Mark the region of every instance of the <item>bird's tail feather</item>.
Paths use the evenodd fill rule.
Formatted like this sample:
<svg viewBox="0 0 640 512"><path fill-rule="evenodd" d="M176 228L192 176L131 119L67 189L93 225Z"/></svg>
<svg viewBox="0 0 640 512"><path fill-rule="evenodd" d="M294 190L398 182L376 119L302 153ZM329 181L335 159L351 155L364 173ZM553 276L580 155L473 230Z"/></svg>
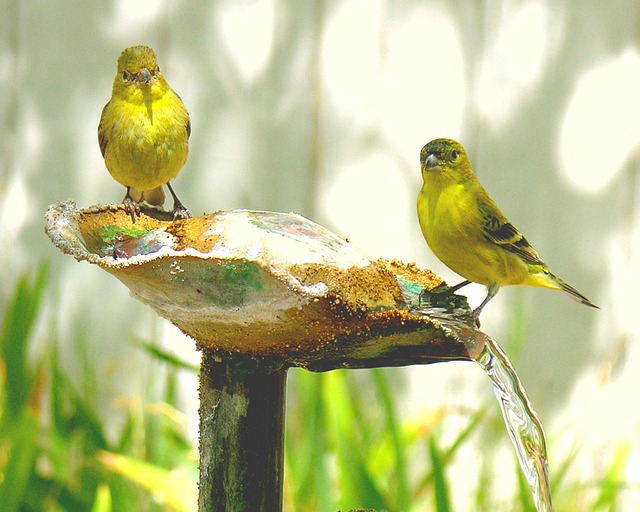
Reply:
<svg viewBox="0 0 640 512"><path fill-rule="evenodd" d="M593 303L583 295L570 285L562 280L551 273L549 273L549 277L553 280L559 290L563 291L567 295L574 300L588 306L599 309L599 307Z"/></svg>

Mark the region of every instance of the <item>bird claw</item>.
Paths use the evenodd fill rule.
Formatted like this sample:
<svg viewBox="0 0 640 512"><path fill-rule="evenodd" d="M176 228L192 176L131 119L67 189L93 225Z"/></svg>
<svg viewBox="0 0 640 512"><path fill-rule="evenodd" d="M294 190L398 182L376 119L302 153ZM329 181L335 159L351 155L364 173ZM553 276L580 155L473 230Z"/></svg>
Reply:
<svg viewBox="0 0 640 512"><path fill-rule="evenodd" d="M418 297L418 306L421 307L424 302L429 305L433 303L432 297L439 297L446 296L450 288L443 282L435 287L431 288L426 287L421 290Z"/></svg>
<svg viewBox="0 0 640 512"><path fill-rule="evenodd" d="M191 218L191 215L188 209L186 209L183 205L179 204L180 205L174 205L173 214L173 220L187 219Z"/></svg>
<svg viewBox="0 0 640 512"><path fill-rule="evenodd" d="M444 308L448 310L453 310L461 306L461 301L467 299L454 293L459 289L459 286L450 287L444 282L433 288L423 288L418 297L418 303L419 307L425 306L435 308Z"/></svg>
<svg viewBox="0 0 640 512"><path fill-rule="evenodd" d="M128 194L123 201L124 208L126 213L131 216L132 223L135 223L136 217L140 217L141 213L139 204L131 197Z"/></svg>
<svg viewBox="0 0 640 512"><path fill-rule="evenodd" d="M176 199L173 202L173 220L187 219L191 219L191 212L185 208L181 202Z"/></svg>
<svg viewBox="0 0 640 512"><path fill-rule="evenodd" d="M185 208L178 198L174 191L169 182L166 183L166 184L172 196L174 202L173 207L173 211L174 221L180 219L187 219L192 217L188 209Z"/></svg>

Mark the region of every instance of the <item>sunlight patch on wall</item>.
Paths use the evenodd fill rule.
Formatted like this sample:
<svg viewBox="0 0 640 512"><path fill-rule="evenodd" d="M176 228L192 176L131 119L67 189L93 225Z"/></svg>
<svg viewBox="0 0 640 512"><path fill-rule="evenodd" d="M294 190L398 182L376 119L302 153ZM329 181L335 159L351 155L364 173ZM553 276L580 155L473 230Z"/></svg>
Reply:
<svg viewBox="0 0 640 512"><path fill-rule="evenodd" d="M547 426L550 432L558 430L562 431L567 429L567 418L578 419L579 423L571 427L574 434L567 439L569 443L573 442L575 447L576 438L582 438L584 446L596 447L617 445L619 440L626 438L636 438L638 429L636 409L630 410L629 393L631 378L615 378L609 381L604 386L599 380L599 368L596 364L586 368L584 373L572 383L572 391L567 400L562 414L552 420L551 424ZM636 368L640 361L638 357L638 351L629 350L625 365L629 368ZM585 474L602 473L599 469L586 467ZM593 463L598 461L589 458L583 462Z"/></svg>
<svg viewBox="0 0 640 512"><path fill-rule="evenodd" d="M371 257L404 258L409 252L409 226L406 220L415 207L414 198L408 188L408 184L395 162L385 153L377 152L363 159L341 168L334 179L323 187L320 206L323 215L336 229L337 233L346 236L365 251Z"/></svg>
<svg viewBox="0 0 640 512"><path fill-rule="evenodd" d="M625 232L619 233L608 242L610 260L609 264L610 270L613 306L612 310L615 316L618 330L626 333L637 333L638 302L637 298L640 287L640 219L636 219L631 233ZM639 342L640 336L636 335Z"/></svg>
<svg viewBox="0 0 640 512"><path fill-rule="evenodd" d="M544 65L553 53L551 49L550 33L558 37L558 27L550 28L552 18L547 7L537 2L530 2L520 7L516 12L504 15L495 32L497 36L489 41L481 66L479 84L479 104L482 113L490 124L502 125L511 119L517 112L516 107L543 75Z"/></svg>
<svg viewBox="0 0 640 512"><path fill-rule="evenodd" d="M227 51L241 76L246 82L250 82L263 72L272 53L274 34L274 5L272 0L246 0L238 2L227 1L215 12L220 28L220 32Z"/></svg>
<svg viewBox="0 0 640 512"><path fill-rule="evenodd" d="M161 0L139 0L135 1L121 0L117 0L114 4L115 8L111 22L112 31L122 36L128 36L130 37L146 26L158 21L161 16L165 15L169 2ZM137 44L138 40L130 43Z"/></svg>
<svg viewBox="0 0 640 512"><path fill-rule="evenodd" d="M351 0L343 3L328 21L321 52L321 74L330 99L342 110L362 122L371 121L375 116L379 104L381 60L382 4L380 0Z"/></svg>
<svg viewBox="0 0 640 512"><path fill-rule="evenodd" d="M25 223L37 213L32 207L32 199L28 193L28 189L33 184L28 184L29 176L35 176L40 186L46 186L47 179L51 179L51 169L47 168L42 162L46 140L42 113L34 99L29 94L23 94L17 105L16 119L15 124L9 125L4 133L5 138L3 147L10 148L13 153L13 160L6 163L8 167L0 170L3 174L4 181L0 182L0 239L7 237L14 237ZM43 165L47 173L44 181L40 176Z"/></svg>
<svg viewBox="0 0 640 512"><path fill-rule="evenodd" d="M73 156L74 184L80 194L77 199L81 203L88 198L93 202L117 202L123 197L125 189L112 178L106 168L99 146L97 132L101 110L109 98L109 89L105 80L105 86L101 92L100 99L96 99L94 92L79 86L75 93L76 101L70 107L76 130L75 136L78 143L73 146Z"/></svg>
<svg viewBox="0 0 640 512"><path fill-rule="evenodd" d="M18 171L9 182L6 190L3 196L3 200L0 204L0 239L7 241L15 236L27 219L27 208L29 204L26 188L24 181L24 173Z"/></svg>
<svg viewBox="0 0 640 512"><path fill-rule="evenodd" d="M208 186L197 188L198 199L194 202L202 204L215 204L216 208L223 209L237 208L240 204L247 207L251 197L263 197L252 181L254 176L250 169L260 169L255 163L256 159L255 154L256 142L253 136L251 112L242 101L237 101L219 110L207 129L207 139L216 142L208 144L202 150L202 162L215 162L215 171L207 179ZM193 174L202 173L206 167L186 169ZM190 179L201 179L199 176Z"/></svg>
<svg viewBox="0 0 640 512"><path fill-rule="evenodd" d="M589 192L595 192L605 187L619 173L634 147L640 142L640 57L634 50L627 50L617 58L583 74L578 82L569 104L561 127L560 140L560 157L563 170L571 183L580 189Z"/></svg>
<svg viewBox="0 0 640 512"><path fill-rule="evenodd" d="M459 32L453 20L444 12L422 9L414 10L396 22L384 24L384 7L380 1L350 0L339 7L328 21L322 47L321 70L327 97L340 113L359 125L376 126L384 136L403 155L417 158L419 149L430 139L440 136L457 136L461 128L465 103L464 64Z"/></svg>
<svg viewBox="0 0 640 512"><path fill-rule="evenodd" d="M415 14L405 23L394 27L390 32L384 81L385 87L382 107L384 116L381 128L385 134L404 155L412 155L417 164L419 149L431 139L443 136L455 137L460 133L465 103L464 65L459 35L455 25L450 18L432 13Z"/></svg>
<svg viewBox="0 0 640 512"><path fill-rule="evenodd" d="M25 96L18 108L18 115L16 142L17 146L16 159L17 164L22 168L22 172L29 174L38 173L40 170L41 161L46 141L46 135L45 128L46 120L43 119L41 111L33 98Z"/></svg>

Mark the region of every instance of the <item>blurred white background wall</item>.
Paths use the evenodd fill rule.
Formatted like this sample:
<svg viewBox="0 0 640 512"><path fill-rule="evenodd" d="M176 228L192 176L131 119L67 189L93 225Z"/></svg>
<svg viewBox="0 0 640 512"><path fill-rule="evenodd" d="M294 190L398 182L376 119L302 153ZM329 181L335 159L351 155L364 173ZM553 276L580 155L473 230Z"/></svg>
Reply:
<svg viewBox="0 0 640 512"><path fill-rule="evenodd" d="M510 220L524 233L553 271L601 306L600 312L586 308L553 291L516 288L502 290L483 314L483 330L499 341L509 354L550 436L584 439L590 448L580 455L585 472L598 466L613 439L627 439L637 449L640 414L635 395L640 384L638 334L635 328L640 280L640 198L638 144L640 140L640 5L637 1L490 1L364 0L280 1L274 0L62 2L4 0L0 1L0 283L42 260L50 261L53 284L48 325L58 329L69 373L83 357L98 363L95 381L105 410L113 409L113 397L130 394L144 374L139 353L126 340L153 336L182 357L198 361L192 342L130 297L124 287L107 274L62 256L43 235L43 216L48 204L72 197L81 206L120 201L125 191L106 172L95 135L102 106L109 98L118 55L125 46L147 43L157 51L161 70L192 113L190 160L173 184L181 199L194 215L221 209L248 208L299 212L337 232L376 256L414 261L454 283L459 279L431 254L420 234L414 201L420 187L419 150L434 137L454 137L465 145L479 178ZM408 415L451 401L473 404L492 392L486 378L473 365L459 363L399 370L412 384L410 393L401 399ZM483 288L466 288L473 307L484 297ZM637 456L628 469L638 481ZM82 346L73 343L79 331L87 334ZM6 302L7 289L0 289L0 306ZM195 389L195 383L186 384L185 397Z"/></svg>

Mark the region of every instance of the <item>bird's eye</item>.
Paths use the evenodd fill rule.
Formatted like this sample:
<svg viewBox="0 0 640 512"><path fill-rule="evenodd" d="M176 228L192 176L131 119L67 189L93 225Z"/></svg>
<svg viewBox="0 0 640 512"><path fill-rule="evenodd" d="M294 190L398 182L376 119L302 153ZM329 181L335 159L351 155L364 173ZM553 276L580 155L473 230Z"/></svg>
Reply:
<svg viewBox="0 0 640 512"><path fill-rule="evenodd" d="M451 160L453 161L457 160L458 156L459 156L459 152L456 150L452 150L450 156Z"/></svg>
<svg viewBox="0 0 640 512"><path fill-rule="evenodd" d="M123 71L122 76L123 80L127 81L130 80L132 74L127 71Z"/></svg>

